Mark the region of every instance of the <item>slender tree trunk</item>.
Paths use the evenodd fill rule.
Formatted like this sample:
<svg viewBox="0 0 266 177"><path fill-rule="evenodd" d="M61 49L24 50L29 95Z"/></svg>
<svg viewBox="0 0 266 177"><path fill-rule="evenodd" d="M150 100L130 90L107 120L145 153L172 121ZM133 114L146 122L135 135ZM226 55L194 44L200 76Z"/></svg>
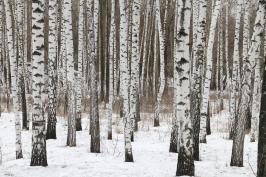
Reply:
<svg viewBox="0 0 266 177"><path fill-rule="evenodd" d="M127 37L126 35L127 33L127 29L126 12L125 5L123 1L120 1L120 52L120 88L122 100L122 108L124 123L124 129L125 149L125 161L128 162L133 162L133 155L131 143L131 138L130 134L131 130L131 123L129 111L129 96L128 92L129 80L129 72L127 64L127 45L126 41Z"/></svg>
<svg viewBox="0 0 266 177"><path fill-rule="evenodd" d="M112 110L113 104L113 98L114 92L113 87L114 69L113 71L114 61L114 57L116 57L115 53L116 48L115 47L115 10L115 0L112 0L111 5L111 29L109 38L109 44L110 42L109 49L110 53L109 60L109 75L110 73L109 82L109 94L108 113L108 139L111 140L112 138L112 116L113 108Z"/></svg>
<svg viewBox="0 0 266 177"><path fill-rule="evenodd" d="M95 1L98 1L96 0L89 0L91 6L88 7L92 9L91 10L89 24L90 24L89 29L90 33L89 37L90 53L90 58L91 64L90 62L91 72L90 70L91 78L91 83L90 87L91 91L91 116L90 121L91 144L90 148L91 152L96 153L100 153L100 135L99 118L98 97L98 89L97 74L96 70L97 66L96 59L96 50L95 45L96 45L95 41L94 24L95 26L94 20L98 20L97 19L93 19L93 16L95 8Z"/></svg>
<svg viewBox="0 0 266 177"><path fill-rule="evenodd" d="M15 116L15 120L16 140L16 159L19 159L23 157L22 153L21 132L21 127L19 109L19 103L18 82L18 74L16 48L16 35L12 32L15 30L15 26L11 24L13 19L14 21L14 15L12 18L12 13L11 9L12 5L10 1L5 0L4 2L5 4L6 16L7 38L8 44L9 55L10 59L11 77L11 91L13 99L14 110Z"/></svg>
<svg viewBox="0 0 266 177"><path fill-rule="evenodd" d="M63 13L65 22L66 47L67 73L67 84L68 112L68 125L67 142L67 146L76 146L76 103L76 94L74 82L75 81L77 77L75 73L74 66L74 49L73 32L72 15L73 17L72 8L72 0L64 0L64 8L65 8Z"/></svg>
<svg viewBox="0 0 266 177"><path fill-rule="evenodd" d="M229 134L229 139L232 139L234 135L235 126L237 109L238 105L237 106L238 100L238 85L239 63L240 57L239 44L240 32L241 14L243 2L242 1L244 0L238 0L236 21L235 31L234 46L233 64L232 79L231 93L230 102L230 111Z"/></svg>
<svg viewBox="0 0 266 177"><path fill-rule="evenodd" d="M206 57L207 55L206 71L203 83L203 91L200 116L200 141L201 143L205 143L207 142L206 137L206 124L208 113L208 104L209 100L210 84L212 71L213 55L213 51L215 35L215 31L218 18L220 12L221 0L216 0L214 9L212 15L209 37L208 41L207 52Z"/></svg>
<svg viewBox="0 0 266 177"><path fill-rule="evenodd" d="M56 0L50 0L49 3L49 54L48 67L49 79L49 83L48 102L49 102L48 107L48 119L47 126L46 139L56 139L56 100L57 102L56 95L56 67L56 45L57 47L56 35L57 11L57 4Z"/></svg>
<svg viewBox="0 0 266 177"><path fill-rule="evenodd" d="M156 127L160 125L159 122L160 107L163 93L164 92L165 84L165 63L164 59L165 43L165 38L163 33L164 31L162 27L163 27L161 21L160 14L160 5L159 0L156 0L156 25L158 25L157 30L158 28L159 36L160 54L160 75L159 82L160 80L160 85L155 104L155 109L154 126Z"/></svg>
<svg viewBox="0 0 266 177"><path fill-rule="evenodd" d="M200 121L200 111L202 92L202 81L204 62L205 58L206 38L206 27L207 1L205 0L201 0L198 2L199 10L199 14L198 19L199 23L197 27L197 29L195 29L195 34L197 31L197 36L196 40L194 58L193 63L194 61L196 66L195 68L192 75L193 77L191 93L191 115L193 122L194 151L194 158L195 160L199 160L199 143Z"/></svg>

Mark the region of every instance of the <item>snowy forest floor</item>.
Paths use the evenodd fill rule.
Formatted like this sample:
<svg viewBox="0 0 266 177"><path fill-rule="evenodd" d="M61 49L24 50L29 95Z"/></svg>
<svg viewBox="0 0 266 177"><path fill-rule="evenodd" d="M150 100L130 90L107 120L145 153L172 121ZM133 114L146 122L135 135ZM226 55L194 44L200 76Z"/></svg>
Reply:
<svg viewBox="0 0 266 177"><path fill-rule="evenodd" d="M134 159L135 163L128 163L124 162L124 147L123 134L118 134L119 130L116 129L114 124L113 140L107 140L107 119L101 119L101 153L95 154L89 152L90 139L88 130L84 129L83 131L77 133L77 147L66 147L67 127L63 118L58 117L57 128L57 140L48 140L47 145L48 167L30 167L31 135L31 131L22 131L23 152L24 158L19 160L15 160L15 131L14 114L3 113L0 119L0 138L2 139L3 163L0 167L0 177L10 176L19 177L120 177L171 177L175 176L177 160L177 154L168 152L171 126L171 116L166 114L161 117L161 126L157 128L152 127L152 120L153 114L146 114L141 116L145 119L139 124L140 130L135 133L135 142L132 142ZM250 177L254 176L253 171L256 171L257 143L249 143L249 136L246 136L244 154L244 167L230 167L230 159L231 155L232 141L226 139L226 135L224 132L224 128L227 122L227 114L224 112L221 114L214 115L211 119L212 135L207 137L208 144L200 144L200 154L201 161L195 163L196 170L195 172L197 177ZM83 128L89 125L85 115L84 114L83 123Z"/></svg>

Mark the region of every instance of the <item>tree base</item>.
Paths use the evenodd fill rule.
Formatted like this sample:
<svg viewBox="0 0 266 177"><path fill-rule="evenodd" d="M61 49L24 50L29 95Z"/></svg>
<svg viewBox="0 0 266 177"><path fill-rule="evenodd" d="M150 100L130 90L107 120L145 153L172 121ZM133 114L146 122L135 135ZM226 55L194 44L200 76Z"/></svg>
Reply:
<svg viewBox="0 0 266 177"><path fill-rule="evenodd" d="M23 156L22 151L18 151L20 152L16 152L16 159L20 159L24 157Z"/></svg>
<svg viewBox="0 0 266 177"><path fill-rule="evenodd" d="M76 124L76 131L82 131L82 124L81 117L81 113L77 113Z"/></svg>
<svg viewBox="0 0 266 177"><path fill-rule="evenodd" d="M154 127L159 127L160 125L159 120L158 119L154 119Z"/></svg>
<svg viewBox="0 0 266 177"><path fill-rule="evenodd" d="M125 162L134 162L133 158L133 154L132 153L128 153L126 150L125 155Z"/></svg>
<svg viewBox="0 0 266 177"><path fill-rule="evenodd" d="M192 155L188 155L185 153L185 149L183 148L184 149L180 149L180 152L178 156L178 161L177 165L176 176L194 176L195 170L194 164L194 160Z"/></svg>
<svg viewBox="0 0 266 177"><path fill-rule="evenodd" d="M201 140L200 139L200 143L205 143L206 145L207 141L206 138Z"/></svg>
<svg viewBox="0 0 266 177"><path fill-rule="evenodd" d="M112 140L112 132L108 132L108 137L107 138L108 140Z"/></svg>

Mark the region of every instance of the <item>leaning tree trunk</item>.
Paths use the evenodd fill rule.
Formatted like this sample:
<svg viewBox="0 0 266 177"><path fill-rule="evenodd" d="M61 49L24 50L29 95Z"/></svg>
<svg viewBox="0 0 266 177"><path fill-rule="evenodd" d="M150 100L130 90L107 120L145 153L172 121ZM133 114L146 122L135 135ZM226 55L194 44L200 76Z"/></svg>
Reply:
<svg viewBox="0 0 266 177"><path fill-rule="evenodd" d="M190 113L190 64L189 41L190 20L191 14L191 2L193 1L188 0L184 0L179 4L178 13L175 15L178 15L178 32L176 37L177 44L178 60L176 68L178 75L178 80L180 85L178 85L178 103L174 106L177 106L176 110L180 120L180 147L178 157L178 161L177 165L176 176L181 176L185 175L190 176L194 176L195 166L194 168L193 147L193 138L192 121Z"/></svg>
<svg viewBox="0 0 266 177"><path fill-rule="evenodd" d="M5 3L6 17L7 38L8 42L8 47L10 60L11 74L11 91L13 99L14 110L15 116L15 120L16 140L16 159L19 159L23 157L22 152L21 133L21 127L19 109L19 102L18 83L18 74L16 48L16 34L13 33L15 27L12 23L12 14L10 1L6 0L3 2Z"/></svg>
<svg viewBox="0 0 266 177"><path fill-rule="evenodd" d="M50 0L49 3L49 54L48 66L49 82L48 103L48 119L47 126L46 139L56 139L56 101L57 103L56 96L56 54L57 44L56 35L57 11L57 4L56 0Z"/></svg>
<svg viewBox="0 0 266 177"><path fill-rule="evenodd" d="M32 22L32 42L32 51L33 49L32 56L33 63L32 72L32 84L33 90L32 88L33 101L32 124L32 146L31 161L30 166L47 166L46 144L45 123L44 111L43 102L44 76L44 17L44 0L40 0L38 1L32 1L32 17L33 15Z"/></svg>
<svg viewBox="0 0 266 177"><path fill-rule="evenodd" d="M209 91L210 93L210 84L212 72L213 55L213 51L215 35L215 31L218 18L220 12L221 0L217 0L215 4L215 7L213 12L212 15L211 23L207 49L207 53L206 71L203 83L203 92L201 105L200 120L200 141L201 143L205 143L207 142L206 137L206 124L208 113Z"/></svg>
<svg viewBox="0 0 266 177"><path fill-rule="evenodd" d="M94 24L97 19L93 19L93 14L95 9L94 2L98 0L90 0L88 9L89 8L91 9L89 17L89 32L90 30L89 36L90 56L90 64L91 72L90 70L91 79L90 86L91 92L90 90L91 104L91 113L90 124L91 142L90 151L94 153L100 153L100 133L99 118L98 97L98 89L97 74L96 70L97 66L96 59L97 61L96 54L96 50L95 45L96 45L95 41Z"/></svg>
<svg viewBox="0 0 266 177"><path fill-rule="evenodd" d="M156 127L160 125L159 122L160 107L163 93L164 92L165 84L165 64L164 60L165 44L165 37L163 33L164 31L162 27L163 27L161 20L160 14L160 4L159 0L156 0L156 24L158 28L159 36L160 54L160 78L159 76L160 85L156 100L155 106L155 110L154 125Z"/></svg>
<svg viewBox="0 0 266 177"><path fill-rule="evenodd" d="M194 148L194 158L195 160L199 160L199 143L200 121L200 107L201 105L202 87L203 67L204 65L206 45L205 46L206 40L206 30L207 6L207 1L205 0L201 0L198 2L199 8L199 17L198 21L199 23L197 29L194 30L195 34L197 31L197 37L195 47L196 47L195 52L194 60L196 66L193 71L192 77L193 77L191 93L191 115L193 122L193 126L194 134L193 132Z"/></svg>
<svg viewBox="0 0 266 177"><path fill-rule="evenodd" d="M133 162L133 156L131 142L131 133L130 135L131 129L131 122L129 112L129 96L128 92L129 80L129 72L127 62L127 40L126 42L127 36L127 24L128 26L126 19L126 9L125 5L123 1L120 1L120 18L121 16L120 25L120 78L121 76L120 83L120 92L122 100L122 108L124 123L124 129L125 149L125 161L128 162Z"/></svg>

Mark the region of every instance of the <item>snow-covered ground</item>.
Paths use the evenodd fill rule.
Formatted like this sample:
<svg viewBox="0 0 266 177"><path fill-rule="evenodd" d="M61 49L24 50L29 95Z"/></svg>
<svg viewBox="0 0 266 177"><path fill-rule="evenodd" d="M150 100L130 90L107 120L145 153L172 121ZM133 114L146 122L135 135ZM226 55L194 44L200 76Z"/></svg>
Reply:
<svg viewBox="0 0 266 177"><path fill-rule="evenodd" d="M140 126L140 131L135 134L135 142L132 143L133 147L134 163L128 163L124 162L123 139L123 134L116 134L120 131L114 127L112 142L106 138L107 131L105 118L101 120L101 153L95 154L89 152L90 139L88 129L77 133L77 147L65 147L66 142L67 128L63 118L58 118L57 131L57 140L47 140L48 167L30 167L31 133L28 131L23 131L22 135L23 151L24 158L19 160L15 160L15 138L14 115L4 113L0 119L0 138L2 139L3 163L0 167L0 177L10 176L19 177L120 177L174 177L175 175L177 160L177 154L168 152L171 126L170 114L162 116L163 120L159 128L152 127L152 115L144 114L145 119ZM208 144L200 144L201 161L195 162L196 168L196 177L250 177L254 176L252 169L256 172L257 143L250 143L247 135L245 143L245 159L244 167L230 167L230 161L232 141L226 139L226 135L223 132L227 119L227 113L216 115L211 119L212 130L213 134L207 137ZM88 123L84 116L83 123L83 127L86 127Z"/></svg>

